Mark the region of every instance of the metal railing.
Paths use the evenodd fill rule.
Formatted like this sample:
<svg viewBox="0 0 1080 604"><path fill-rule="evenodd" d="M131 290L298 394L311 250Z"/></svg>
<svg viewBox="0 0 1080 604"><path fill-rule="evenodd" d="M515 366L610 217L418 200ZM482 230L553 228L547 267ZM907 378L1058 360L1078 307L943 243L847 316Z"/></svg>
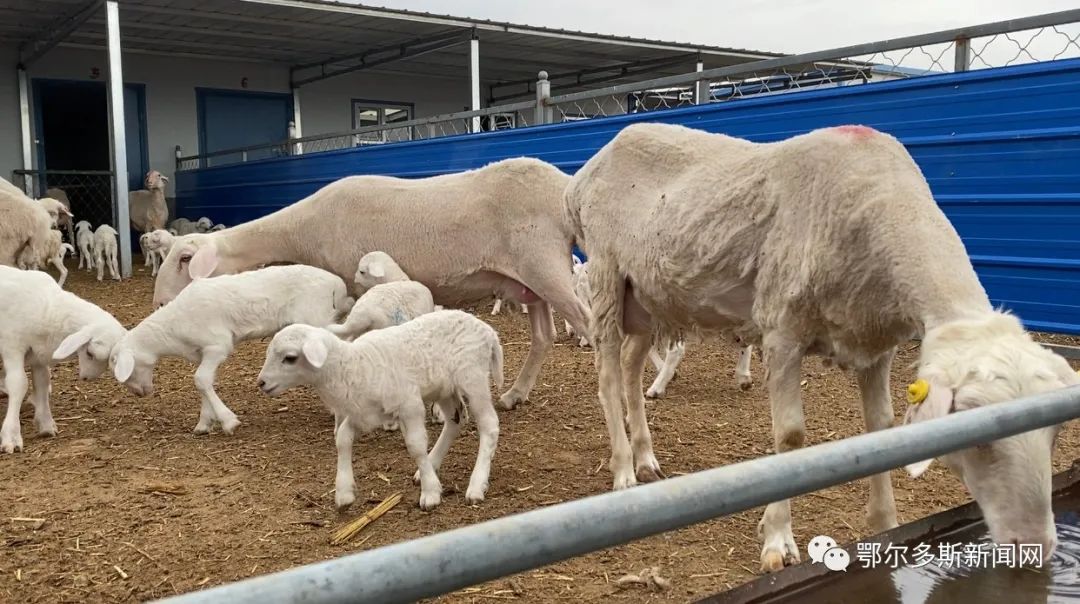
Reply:
<svg viewBox="0 0 1080 604"><path fill-rule="evenodd" d="M114 214L113 193L113 173L109 171L43 170L13 170L12 175L12 183L21 188L31 197L36 198L57 196L56 189L61 190L70 203L75 222L83 220L89 221L94 229L104 223L116 226L117 222Z"/></svg>
<svg viewBox="0 0 1080 604"><path fill-rule="evenodd" d="M453 113L190 156L177 156L177 170L188 170L278 156L288 156L373 145L377 145L626 114L832 87L846 86L1034 62L1080 57L1080 8L1055 13L752 62L552 97L546 72L541 72L535 87L536 99L478 110Z"/></svg>
<svg viewBox="0 0 1080 604"><path fill-rule="evenodd" d="M1080 417L1080 385L1014 401L954 413L941 418L852 437L837 441L538 509L368 551L163 600L174 604L296 602L323 604L354 602L411 602L573 557L811 492L984 443Z"/></svg>

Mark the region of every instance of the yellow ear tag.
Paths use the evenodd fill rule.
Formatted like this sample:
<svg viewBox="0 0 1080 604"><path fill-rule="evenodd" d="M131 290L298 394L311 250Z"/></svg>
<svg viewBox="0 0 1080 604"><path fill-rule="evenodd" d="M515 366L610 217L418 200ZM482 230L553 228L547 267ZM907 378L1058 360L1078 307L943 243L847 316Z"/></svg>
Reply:
<svg viewBox="0 0 1080 604"><path fill-rule="evenodd" d="M909 404L916 405L921 403L927 398L929 391L929 385L927 381L922 379L919 379L912 383L907 388L907 400Z"/></svg>

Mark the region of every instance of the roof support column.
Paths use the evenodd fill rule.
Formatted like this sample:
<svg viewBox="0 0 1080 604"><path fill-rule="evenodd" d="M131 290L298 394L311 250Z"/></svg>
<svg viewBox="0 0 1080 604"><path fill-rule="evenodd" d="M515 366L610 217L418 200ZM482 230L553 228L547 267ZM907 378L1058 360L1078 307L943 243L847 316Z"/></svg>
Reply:
<svg viewBox="0 0 1080 604"><path fill-rule="evenodd" d="M127 159L123 80L122 71L118 4L117 0L106 0L108 64L108 112L109 116L111 161L114 178L113 194L114 206L113 212L119 236L119 246L121 273L124 278L130 278L132 274L131 230L129 216Z"/></svg>
<svg viewBox="0 0 1080 604"><path fill-rule="evenodd" d="M292 86L293 117L293 132L290 133L291 138L303 138L302 129L301 104L300 93L300 88L296 86ZM302 154L302 143L296 143L291 150L291 154L298 155Z"/></svg>
<svg viewBox="0 0 1080 604"><path fill-rule="evenodd" d="M471 109L475 111L480 109L480 83L479 60L479 41L475 36L469 40L470 48L470 78L471 100ZM480 131L481 127L481 118L478 116L472 118L471 132L475 133Z"/></svg>
<svg viewBox="0 0 1080 604"><path fill-rule="evenodd" d="M29 171L33 169L33 152L30 119L30 96L28 75L24 66L20 64L17 69L17 74L19 97L21 134L22 166L24 170ZM32 182L32 175L28 173L24 176L22 187L28 196L34 197Z"/></svg>

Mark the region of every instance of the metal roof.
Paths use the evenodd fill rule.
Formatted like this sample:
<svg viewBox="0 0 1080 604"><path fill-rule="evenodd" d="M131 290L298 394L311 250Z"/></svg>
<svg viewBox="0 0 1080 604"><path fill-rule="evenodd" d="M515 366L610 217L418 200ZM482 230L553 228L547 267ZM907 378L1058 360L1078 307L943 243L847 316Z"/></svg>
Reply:
<svg viewBox="0 0 1080 604"><path fill-rule="evenodd" d="M644 70L656 76L690 72L699 56L706 69L777 56L773 53L582 32L320 0L124 0L120 5L122 48L129 52L275 63L292 66L326 62L328 66L356 66L356 56L372 49L395 49L398 45L445 38L455 32L479 38L481 79L487 84L534 79L540 69L555 75L594 70L591 81L621 82L639 79ZM23 60L34 59L35 41L58 36L60 46L104 49L105 21L100 2L84 0L4 0L0 9L0 41L22 43ZM381 65L376 69L436 77L465 77L468 63L468 44L458 44L421 52ZM569 82L553 82L561 90L572 88L579 78L571 77ZM620 65L615 72L594 69ZM590 84L590 77L581 77L582 85ZM351 55L352 61L337 60Z"/></svg>

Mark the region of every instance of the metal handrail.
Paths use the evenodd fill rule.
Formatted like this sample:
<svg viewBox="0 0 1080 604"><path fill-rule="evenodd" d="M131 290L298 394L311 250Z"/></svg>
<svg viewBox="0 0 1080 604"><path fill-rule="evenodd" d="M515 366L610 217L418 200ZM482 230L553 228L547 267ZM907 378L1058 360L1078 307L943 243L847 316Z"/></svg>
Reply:
<svg viewBox="0 0 1080 604"><path fill-rule="evenodd" d="M819 445L521 513L417 539L163 600L175 604L298 602L322 604L353 602L410 602L635 540L818 490L966 448L1080 417L1080 385L1038 395L955 413L933 420L879 431Z"/></svg>
<svg viewBox="0 0 1080 604"><path fill-rule="evenodd" d="M650 89L689 85L702 80L715 79L748 73L827 61L835 61L841 64L840 58L866 55L928 45L945 43L1080 21L1080 8L1058 12L973 26L963 27L923 34L775 58L648 80L575 93L553 96L546 101L548 106L605 96L624 94Z"/></svg>

